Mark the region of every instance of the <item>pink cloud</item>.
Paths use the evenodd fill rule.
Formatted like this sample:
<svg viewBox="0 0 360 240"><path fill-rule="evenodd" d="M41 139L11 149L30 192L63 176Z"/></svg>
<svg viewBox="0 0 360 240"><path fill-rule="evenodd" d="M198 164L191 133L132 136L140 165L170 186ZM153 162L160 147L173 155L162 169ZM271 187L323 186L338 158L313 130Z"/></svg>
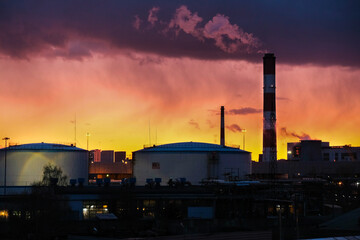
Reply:
<svg viewBox="0 0 360 240"><path fill-rule="evenodd" d="M193 13L187 8L188 7L183 5L177 9L174 18L170 21L169 26L169 28L174 28L178 31L182 29L185 33L190 34L196 37L202 37L201 29L197 28L197 26L203 19L199 17L197 13Z"/></svg>
<svg viewBox="0 0 360 240"><path fill-rule="evenodd" d="M187 123L197 129L200 129L199 123L195 121L192 119Z"/></svg>
<svg viewBox="0 0 360 240"><path fill-rule="evenodd" d="M178 35L180 30L201 40L207 39L211 39L215 41L215 45L225 52L229 53L240 52L246 52L250 53L255 51L259 52L260 41L250 33L245 32L235 24L230 24L229 17L219 14L218 14L206 23L204 27L200 27L199 25L203 20L203 18L199 17L197 13L193 13L184 5L177 9L174 18L170 22L169 29L175 28Z"/></svg>
<svg viewBox="0 0 360 240"><path fill-rule="evenodd" d="M151 25L154 25L158 20L157 13L159 12L160 8L158 7L153 7L153 8L149 10L148 21L149 23L150 21Z"/></svg>
<svg viewBox="0 0 360 240"><path fill-rule="evenodd" d="M136 15L134 16L135 20L133 22L133 27L137 30L141 29L140 28L141 22L142 20L138 17L140 16Z"/></svg>
<svg viewBox="0 0 360 240"><path fill-rule="evenodd" d="M226 52L232 53L245 48L249 51L253 48L259 47L259 40L253 36L253 34L245 32L241 29L235 24L230 24L229 17L219 14L215 16L205 25L203 33L204 37L215 40L215 44L221 49Z"/></svg>

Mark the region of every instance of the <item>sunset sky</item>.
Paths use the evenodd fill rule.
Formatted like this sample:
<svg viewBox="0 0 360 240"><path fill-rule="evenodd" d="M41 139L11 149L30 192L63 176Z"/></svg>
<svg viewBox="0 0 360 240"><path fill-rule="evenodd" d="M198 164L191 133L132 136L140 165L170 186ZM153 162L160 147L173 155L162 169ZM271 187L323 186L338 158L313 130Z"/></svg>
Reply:
<svg viewBox="0 0 360 240"><path fill-rule="evenodd" d="M286 158L286 143L306 139L329 141L331 145L360 145L360 1L222 1L218 0L160 1L0 1L0 137L10 137L10 143L19 144L38 142L71 143L75 140L75 114L77 146L86 149L88 131L90 149L123 150L130 154L148 144L162 144L186 141L196 141L220 144L220 106L225 105L226 145L243 147L242 129L246 129L246 150L252 152L252 159L257 160L262 150L262 91L263 79L262 58L265 52L273 52L276 57L277 130L278 158Z"/></svg>

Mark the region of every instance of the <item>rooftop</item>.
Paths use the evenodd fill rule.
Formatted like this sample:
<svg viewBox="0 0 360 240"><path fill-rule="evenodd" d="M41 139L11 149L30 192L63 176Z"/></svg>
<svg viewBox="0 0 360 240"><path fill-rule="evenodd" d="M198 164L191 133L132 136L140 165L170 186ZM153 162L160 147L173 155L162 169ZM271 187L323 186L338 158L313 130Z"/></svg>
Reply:
<svg viewBox="0 0 360 240"><path fill-rule="evenodd" d="M35 143L18 145L10 146L5 149L10 150L49 150L76 151L87 151L85 150L72 145L67 145L51 143L47 143L41 142L43 143ZM4 150L5 148L0 149L0 150Z"/></svg>
<svg viewBox="0 0 360 240"><path fill-rule="evenodd" d="M215 144L196 142L182 142L178 143L174 143L155 146L136 151L134 152L228 152L247 153L251 153L246 151L236 148Z"/></svg>

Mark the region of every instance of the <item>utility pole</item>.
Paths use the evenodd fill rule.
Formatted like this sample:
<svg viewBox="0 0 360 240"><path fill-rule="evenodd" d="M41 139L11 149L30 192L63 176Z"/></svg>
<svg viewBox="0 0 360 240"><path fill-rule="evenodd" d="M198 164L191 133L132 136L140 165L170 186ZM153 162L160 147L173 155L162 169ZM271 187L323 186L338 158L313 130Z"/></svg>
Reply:
<svg viewBox="0 0 360 240"><path fill-rule="evenodd" d="M243 150L245 150L245 137L246 129L242 129L241 131L243 134Z"/></svg>
<svg viewBox="0 0 360 240"><path fill-rule="evenodd" d="M11 138L6 137L5 138L1 139L5 141L4 156L4 166L5 164L4 169L4 197L6 194L6 178L7 162L7 141Z"/></svg>
<svg viewBox="0 0 360 240"><path fill-rule="evenodd" d="M90 134L88 133L86 134L87 138L87 151L89 151L89 138Z"/></svg>

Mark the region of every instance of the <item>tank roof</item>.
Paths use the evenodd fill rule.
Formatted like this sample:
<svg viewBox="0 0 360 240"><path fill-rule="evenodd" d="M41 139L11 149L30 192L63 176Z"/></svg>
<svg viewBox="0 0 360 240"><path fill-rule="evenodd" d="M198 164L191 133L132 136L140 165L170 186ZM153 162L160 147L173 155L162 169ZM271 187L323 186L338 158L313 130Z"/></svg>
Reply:
<svg viewBox="0 0 360 240"><path fill-rule="evenodd" d="M86 150L79 148L76 147L72 145L67 145L52 143L47 143L41 142L43 143L34 143L18 145L10 146L6 148L7 150L51 150L70 151L86 151ZM5 149L5 148L0 149L3 150Z"/></svg>
<svg viewBox="0 0 360 240"><path fill-rule="evenodd" d="M228 152L247 153L251 153L247 151L246 151L236 148L214 144L198 142L181 142L177 143L174 143L161 145L145 148L141 150L135 151L135 153L138 152Z"/></svg>

